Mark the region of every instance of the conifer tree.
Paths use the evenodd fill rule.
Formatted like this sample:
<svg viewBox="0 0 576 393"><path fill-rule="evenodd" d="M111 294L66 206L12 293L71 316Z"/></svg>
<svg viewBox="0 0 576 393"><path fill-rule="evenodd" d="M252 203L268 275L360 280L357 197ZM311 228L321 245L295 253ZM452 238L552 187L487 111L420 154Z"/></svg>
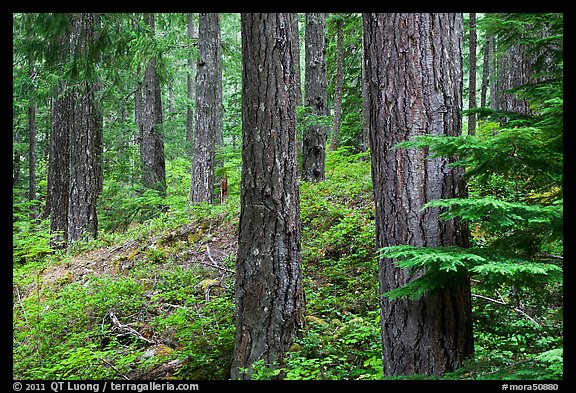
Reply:
<svg viewBox="0 0 576 393"><path fill-rule="evenodd" d="M241 205L235 287L236 301L236 333L231 375L232 379L249 379L254 371L253 363L259 359L271 367L278 367L283 355L304 327L304 299L301 266L299 200L296 153L296 108L291 43L291 14L284 13L268 14L241 14L243 65L243 126Z"/></svg>
<svg viewBox="0 0 576 393"><path fill-rule="evenodd" d="M427 159L425 152L395 150L394 145L415 136L429 133L433 135L455 135L461 131L462 70L461 57L463 36L462 14L364 14L364 44L368 105L368 123L370 138L376 217L376 235L378 248L404 244L433 247L454 245L467 247L467 229L462 223L454 220L443 222L439 221L439 208L423 212L424 205L431 200L464 196L466 191L461 170L450 170L448 158ZM382 359L385 375L428 374L438 375L457 369L473 351L472 318L470 284L466 276L456 276L450 285L416 299L390 298L383 295L420 278L422 271L408 271L395 266L394 259L384 257L379 260L379 277L381 296Z"/></svg>

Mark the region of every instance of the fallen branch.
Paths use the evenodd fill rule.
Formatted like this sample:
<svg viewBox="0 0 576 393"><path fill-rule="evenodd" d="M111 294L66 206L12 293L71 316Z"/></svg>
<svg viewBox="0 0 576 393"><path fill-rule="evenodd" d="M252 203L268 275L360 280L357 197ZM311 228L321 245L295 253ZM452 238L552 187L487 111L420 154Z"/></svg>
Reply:
<svg viewBox="0 0 576 393"><path fill-rule="evenodd" d="M228 273L232 274L236 273L234 271L227 268L219 265L213 258L211 254L209 245L208 244L206 245L207 249L207 253L208 257L212 263L208 263L200 261L200 263L209 266L213 267Z"/></svg>
<svg viewBox="0 0 576 393"><path fill-rule="evenodd" d="M494 299L481 295L476 294L472 294L473 297L480 298L490 302L504 306L509 308L521 314L532 322L537 326L541 326L540 325L536 320L531 317L524 311L512 305L505 302Z"/></svg>
<svg viewBox="0 0 576 393"><path fill-rule="evenodd" d="M138 332L130 326L121 324L118 319L112 311L109 311L109 315L112 322L114 326L114 328L125 332L125 333L117 335L117 337L123 337L128 335L133 336L142 340L150 344L158 344L154 341L150 340L143 336Z"/></svg>
<svg viewBox="0 0 576 393"><path fill-rule="evenodd" d="M129 380L130 378L121 372L112 364L105 359L102 359L102 361L112 368L117 374L126 380Z"/></svg>

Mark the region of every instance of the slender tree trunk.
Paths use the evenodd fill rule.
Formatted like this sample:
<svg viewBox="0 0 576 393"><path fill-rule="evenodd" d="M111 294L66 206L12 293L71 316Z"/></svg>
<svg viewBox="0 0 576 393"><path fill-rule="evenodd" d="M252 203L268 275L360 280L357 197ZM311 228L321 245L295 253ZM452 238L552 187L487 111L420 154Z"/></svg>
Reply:
<svg viewBox="0 0 576 393"><path fill-rule="evenodd" d="M477 43L476 20L476 13L469 13L469 51L470 49L469 58L469 99L468 108L471 109L476 108L477 103L476 96L476 64L477 60L476 51ZM468 117L468 135L474 135L476 128L476 115L471 113Z"/></svg>
<svg viewBox="0 0 576 393"><path fill-rule="evenodd" d="M485 108L487 103L487 95L488 91L489 79L493 76L490 76L489 71L489 65L491 61L491 37L486 39L484 47L483 56L482 79L481 88L481 92L480 107Z"/></svg>
<svg viewBox="0 0 576 393"><path fill-rule="evenodd" d="M28 200L31 201L36 199L36 103L31 103L28 109L28 138L29 142L28 163L29 179ZM31 219L36 218L36 209L33 204L31 207ZM31 65L29 72L32 78L34 75L34 69Z"/></svg>
<svg viewBox="0 0 576 393"><path fill-rule="evenodd" d="M296 156L295 106L294 77L291 71L292 57L290 34L291 14L278 13L241 14L243 66L242 115L243 131L241 205L238 255L236 265L236 337L231 374L232 379L249 379L253 371L252 365L255 360L262 360L269 365L278 364L304 325L304 299L301 268L299 197Z"/></svg>
<svg viewBox="0 0 576 393"><path fill-rule="evenodd" d="M311 108L313 115L323 116L327 115L326 96L327 81L326 70L326 13L307 13L306 18L305 61L306 65L305 82L305 106ZM305 128L303 138L302 161L302 179L308 181L322 181L325 177L325 164L327 133L327 127L316 122Z"/></svg>
<svg viewBox="0 0 576 393"><path fill-rule="evenodd" d="M295 98L297 107L302 105L301 71L300 73L300 49L299 28L298 13L293 13L291 17L292 19L291 29L292 51L293 68L295 83Z"/></svg>
<svg viewBox="0 0 576 393"><path fill-rule="evenodd" d="M198 45L199 57L197 65L196 86L196 118L190 196L190 203L206 202L213 203L214 193L216 158L216 150L223 142L222 80L221 57L220 28L219 13L201 13L199 17L199 26Z"/></svg>
<svg viewBox="0 0 576 393"><path fill-rule="evenodd" d="M343 45L344 37L344 23L343 14L340 14L336 23L337 27L337 49L336 60L337 64L336 71L335 92L334 103L334 112L333 129L330 144L330 150L333 151L337 149L339 145L339 134L341 121L342 105L343 84L344 70L344 43Z"/></svg>
<svg viewBox="0 0 576 393"><path fill-rule="evenodd" d="M188 104L187 105L187 123L186 142L190 149L189 151L192 153L192 146L194 135L194 104L193 104L195 97L195 86L194 82L196 73L196 63L193 57L191 55L188 59L187 91ZM190 13L187 16L187 34L190 39L197 39L197 33L194 22L194 14Z"/></svg>
<svg viewBox="0 0 576 393"><path fill-rule="evenodd" d="M156 60L151 58L144 73L142 113L141 124L142 124L140 146L140 155L142 174L142 184L147 188L158 190L163 194L166 194L166 180L164 156L164 132L162 128L163 119L162 112L161 93L160 82L156 70ZM155 29L154 14L145 15L145 21L151 27L153 34Z"/></svg>
<svg viewBox="0 0 576 393"><path fill-rule="evenodd" d="M496 44L495 37L492 35L489 39L490 42L491 56L489 63L489 94L490 108L495 109L497 108L496 89L496 81L498 77L497 75L496 68L497 59L496 52Z"/></svg>
<svg viewBox="0 0 576 393"><path fill-rule="evenodd" d="M366 152L370 147L369 124L369 111L368 88L367 90L368 83L366 79L365 52L364 49L361 53L361 73L362 95L362 122L363 126L362 135L362 142L361 146L362 152ZM362 42L363 48L365 39L362 33Z"/></svg>
<svg viewBox="0 0 576 393"><path fill-rule="evenodd" d="M376 209L377 248L401 244L420 246L467 246L467 228L459 222L439 220L439 209L421 209L426 202L441 198L463 197L466 191L462 171L448 166L452 160L443 157L428 159L428 152L418 149L394 149L395 144L420 135L459 135L461 128L460 114L462 102L462 14L363 14L365 62L368 97L368 124L370 135L372 171ZM385 375L426 374L440 375L460 367L464 359L473 353L471 300L469 280L465 279L416 300L389 300L383 294L421 276L422 272L412 273L395 266L391 259L381 258L379 262L379 277L381 297L382 358Z"/></svg>

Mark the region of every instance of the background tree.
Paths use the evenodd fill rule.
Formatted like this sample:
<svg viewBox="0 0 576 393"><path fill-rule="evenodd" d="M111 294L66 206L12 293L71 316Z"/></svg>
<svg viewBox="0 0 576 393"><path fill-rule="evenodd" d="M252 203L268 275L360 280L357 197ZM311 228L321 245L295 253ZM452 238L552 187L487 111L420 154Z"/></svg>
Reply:
<svg viewBox="0 0 576 393"><path fill-rule="evenodd" d="M429 133L433 135L457 135L461 129L460 113L462 96L462 14L364 14L365 60L368 100L368 112L376 217L377 248L401 244L424 246L467 245L467 228L458 221L439 222L439 209L423 212L422 207L428 202L436 199L464 196L466 192L461 170L449 170L450 159L445 158L427 159L425 151L395 151L394 145L415 136ZM426 374L439 375L460 367L464 359L472 354L473 346L470 284L467 276L459 276L448 286L415 299L391 299L385 296L388 292L422 276L422 271L413 272L399 269L391 258L379 259L379 277L381 296L382 359L385 375Z"/></svg>
<svg viewBox="0 0 576 393"><path fill-rule="evenodd" d="M492 60L492 55L494 43L494 37L491 36L486 38L484 45L483 54L482 79L481 86L481 92L480 105L482 108L487 107L488 92L490 84L490 80L494 78L494 76L490 74L491 65L493 61Z"/></svg>
<svg viewBox="0 0 576 393"><path fill-rule="evenodd" d="M295 79L296 98L296 105L299 106L303 105L302 98L301 73L300 66L300 41L299 18L298 13L293 13L292 16L291 34L293 55L292 54L293 62L293 67Z"/></svg>
<svg viewBox="0 0 576 393"><path fill-rule="evenodd" d="M235 286L236 300L236 334L231 379L250 378L254 361L262 359L268 366L278 362L299 334L304 324L304 300L301 267L299 204L299 192L297 179L294 77L292 71L291 28L291 14L274 13L270 14L242 14L243 92L243 131L241 204Z"/></svg>
<svg viewBox="0 0 576 393"><path fill-rule="evenodd" d="M365 151L364 142L368 143L368 139L364 137L364 130L362 116L363 111L362 107L363 103L362 60L363 55L362 46L362 21L361 14L355 13L341 13L333 15L327 19L327 47L326 62L328 81L327 94L329 101L327 105L333 109L334 118L332 123L333 127L337 127L335 121L339 111L340 115L336 132L332 131L330 146L333 146L334 133L338 134L337 145L345 147L351 152ZM339 61L340 55L342 60L342 90L339 94ZM340 49L339 43L340 31L342 35L342 46ZM337 110L340 104L341 109Z"/></svg>
<svg viewBox="0 0 576 393"><path fill-rule="evenodd" d="M330 150L334 151L338 148L340 127L342 111L342 102L344 70L344 22L343 17L340 13L336 18L337 41L336 58L336 75L334 99L334 114L332 132L330 142Z"/></svg>
<svg viewBox="0 0 576 393"><path fill-rule="evenodd" d="M196 87L196 123L195 128L190 199L191 203L204 202L213 202L214 186L215 180L216 152L217 148L223 146L222 79L220 24L219 13L204 13L199 15L198 49L199 57L197 64Z"/></svg>
<svg viewBox="0 0 576 393"><path fill-rule="evenodd" d="M159 53L155 53L149 60L144 73L142 103L142 124L140 144L140 155L142 175L142 184L147 188L157 190L162 194L166 194L166 178L164 152L164 137L162 109L162 102L160 80L157 71L157 61L156 57ZM154 14L144 14L144 22L148 27L150 32L150 36L153 37L155 32L155 19Z"/></svg>
<svg viewBox="0 0 576 393"><path fill-rule="evenodd" d="M325 165L326 145L328 130L321 117L327 115L327 104L326 49L326 13L306 13L305 59L305 81L304 104L313 116L304 127L302 158L302 179L309 181L320 181L324 179L325 173Z"/></svg>
<svg viewBox="0 0 576 393"><path fill-rule="evenodd" d="M476 18L476 13L469 13L469 60L468 99L468 109L472 109L476 107L477 103L476 96L476 75L477 69L476 65L477 59L476 53L477 43ZM476 115L472 112L468 117L468 135L474 135L476 127Z"/></svg>
<svg viewBox="0 0 576 393"><path fill-rule="evenodd" d="M195 82L196 68L194 59L192 55L188 59L187 91L188 105L186 127L186 140L190 145L192 147L194 132L194 112L195 90ZM194 14L190 13L187 16L187 34L190 39L197 39L197 30L196 25L194 22ZM191 153L192 149L190 149Z"/></svg>

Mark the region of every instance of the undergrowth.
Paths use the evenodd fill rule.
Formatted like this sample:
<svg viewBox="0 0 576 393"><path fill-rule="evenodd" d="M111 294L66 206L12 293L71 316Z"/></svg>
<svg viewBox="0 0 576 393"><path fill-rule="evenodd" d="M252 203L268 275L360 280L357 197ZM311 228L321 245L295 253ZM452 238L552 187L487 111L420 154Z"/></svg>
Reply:
<svg viewBox="0 0 576 393"><path fill-rule="evenodd" d="M13 378L18 379L127 379L150 378L150 372L176 359L180 367L164 377L179 379L228 379L234 342L234 264L239 210L238 190L233 190L226 204L188 206L184 201L187 194L183 187L180 193L161 203L150 196L149 213L142 211L130 218L109 216L106 230L102 230L98 240L77 243L67 252L46 250L47 241L27 251L24 243L19 244L13 266ZM377 252L375 248L374 208L368 155L341 150L327 155L326 181L319 183L300 182L303 269L307 312L305 330L280 363L273 368L262 364L255 364L253 379L383 379L381 353L377 271ZM515 310L477 297L473 298L475 357L458 370L445 375L443 379L553 379L562 377L561 332L561 309L546 307L560 300L547 298L558 291L520 292L501 286L497 289L502 298L513 299L538 314L537 324ZM127 198L116 206L106 205L117 212L135 208ZM49 281L50 272L59 266L64 273ZM488 297L493 295L477 285L474 293ZM89 269L99 264L109 266L109 270ZM103 256L108 258L89 264L89 259Z"/></svg>

